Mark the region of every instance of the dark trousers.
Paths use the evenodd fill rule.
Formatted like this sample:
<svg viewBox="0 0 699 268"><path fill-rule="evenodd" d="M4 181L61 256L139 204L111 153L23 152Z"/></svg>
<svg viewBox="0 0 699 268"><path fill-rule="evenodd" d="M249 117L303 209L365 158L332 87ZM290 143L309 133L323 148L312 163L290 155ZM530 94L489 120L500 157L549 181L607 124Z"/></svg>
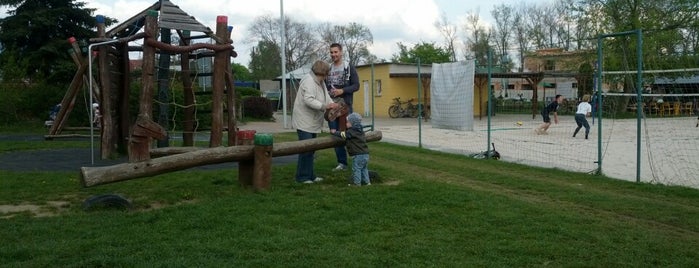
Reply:
<svg viewBox="0 0 699 268"><path fill-rule="evenodd" d="M582 127L585 127L585 133L586 137L588 136L590 129L590 125L589 125L585 114L576 114L575 117L575 119L577 126L573 135L574 136L577 134Z"/></svg>
<svg viewBox="0 0 699 268"><path fill-rule="evenodd" d="M314 180L316 177L314 173L314 156L315 150L310 152L302 153L298 154L297 169L295 178L297 182L302 182L310 180ZM298 138L300 140L305 140L314 138L318 137L316 133L311 133L301 130L297 130Z"/></svg>

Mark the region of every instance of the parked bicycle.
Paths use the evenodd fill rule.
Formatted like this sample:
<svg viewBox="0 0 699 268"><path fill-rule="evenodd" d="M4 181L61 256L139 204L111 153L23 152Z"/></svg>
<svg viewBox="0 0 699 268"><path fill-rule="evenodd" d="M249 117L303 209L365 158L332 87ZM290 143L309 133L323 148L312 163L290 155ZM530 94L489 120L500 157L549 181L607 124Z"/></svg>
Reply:
<svg viewBox="0 0 699 268"><path fill-rule="evenodd" d="M393 104L389 108L388 113L391 118L408 117L416 118L418 115L418 106L412 103L414 99L410 99L404 102L400 101L400 97L393 98Z"/></svg>

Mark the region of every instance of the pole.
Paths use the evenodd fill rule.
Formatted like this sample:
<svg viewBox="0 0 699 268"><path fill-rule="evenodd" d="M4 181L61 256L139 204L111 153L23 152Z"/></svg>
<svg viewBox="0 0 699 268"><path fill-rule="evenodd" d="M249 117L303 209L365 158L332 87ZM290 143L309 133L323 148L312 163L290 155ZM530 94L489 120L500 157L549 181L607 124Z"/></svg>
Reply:
<svg viewBox="0 0 699 268"><path fill-rule="evenodd" d="M418 114L418 132L419 140L418 144L419 148L422 148L422 123L421 125L422 119L421 96L422 92L421 81L421 61L419 57L417 59L417 76L418 92L417 96Z"/></svg>
<svg viewBox="0 0 699 268"><path fill-rule="evenodd" d="M286 56L285 47L285 24L283 4L283 0L280 0L280 39L281 61L282 83L282 93L283 115L283 124L285 129L289 128L287 120L287 93L286 86L287 82L285 60Z"/></svg>
<svg viewBox="0 0 699 268"><path fill-rule="evenodd" d="M492 103L492 97L491 99L492 93L491 83L492 77L492 51L490 48L488 51L488 58L487 62L488 66L487 83L488 105L487 110L487 144L486 157L490 159L490 152L489 154L491 143L491 125Z"/></svg>
<svg viewBox="0 0 699 268"><path fill-rule="evenodd" d="M641 29L636 29L637 41L637 102L637 114L638 112L637 121L637 153L636 178L636 182L640 183L641 165L641 119L640 115L642 111L641 99L642 95L642 56L642 33Z"/></svg>
<svg viewBox="0 0 699 268"><path fill-rule="evenodd" d="M374 83L375 85L374 76L374 64L372 61L371 66L371 79L372 105L371 109L372 123L371 131L374 131L375 127L375 88Z"/></svg>

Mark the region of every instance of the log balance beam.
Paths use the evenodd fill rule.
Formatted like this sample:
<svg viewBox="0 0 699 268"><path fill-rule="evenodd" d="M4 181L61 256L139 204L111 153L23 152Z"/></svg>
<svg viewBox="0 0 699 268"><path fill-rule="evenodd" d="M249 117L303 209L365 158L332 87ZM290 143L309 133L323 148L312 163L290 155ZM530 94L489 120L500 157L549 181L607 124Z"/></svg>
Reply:
<svg viewBox="0 0 699 268"><path fill-rule="evenodd" d="M257 138L256 145L247 145L201 149L194 148L194 150L133 163L126 163L101 167L81 167L81 183L84 187L88 187L157 175L186 169L199 166L231 162L239 162L239 180L243 186L252 186L257 189L265 189L269 187L269 182L263 182L258 186L258 176L267 177L262 179L268 181L271 173L271 158L275 156L285 156L335 147L346 144L344 140L331 136L319 138L288 142L282 142L275 144L257 145ZM370 131L365 133L367 142L378 141L382 139L382 133L378 131Z"/></svg>

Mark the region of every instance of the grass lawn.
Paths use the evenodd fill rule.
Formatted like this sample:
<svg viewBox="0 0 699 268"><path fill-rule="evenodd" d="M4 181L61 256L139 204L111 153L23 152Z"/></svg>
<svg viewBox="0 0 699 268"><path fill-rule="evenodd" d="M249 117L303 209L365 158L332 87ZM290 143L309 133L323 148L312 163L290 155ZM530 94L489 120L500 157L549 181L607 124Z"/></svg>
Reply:
<svg viewBox="0 0 699 268"><path fill-rule="evenodd" d="M316 171L326 181L309 185L294 183L295 164L274 166L272 173L272 190L258 193L238 187L237 170L180 171L157 176L86 188L80 186L77 167L75 172L13 172L0 170L0 207L39 207L42 216L29 212L9 212L0 214L0 266L7 267L381 267L565 266L586 267L650 266L695 267L699 256L699 190L684 188L632 183L592 175L532 167L491 160L477 160L462 156L373 141L371 148L370 168L382 176L369 187L347 187L349 171L334 173L334 152L329 149L317 152ZM91 195L118 193L132 201L133 209L102 208L84 211L81 203ZM62 147L85 146L72 142L34 141L32 146L16 142L0 142L0 153L12 150L31 150L43 146ZM275 137L275 141L295 140L293 133Z"/></svg>

